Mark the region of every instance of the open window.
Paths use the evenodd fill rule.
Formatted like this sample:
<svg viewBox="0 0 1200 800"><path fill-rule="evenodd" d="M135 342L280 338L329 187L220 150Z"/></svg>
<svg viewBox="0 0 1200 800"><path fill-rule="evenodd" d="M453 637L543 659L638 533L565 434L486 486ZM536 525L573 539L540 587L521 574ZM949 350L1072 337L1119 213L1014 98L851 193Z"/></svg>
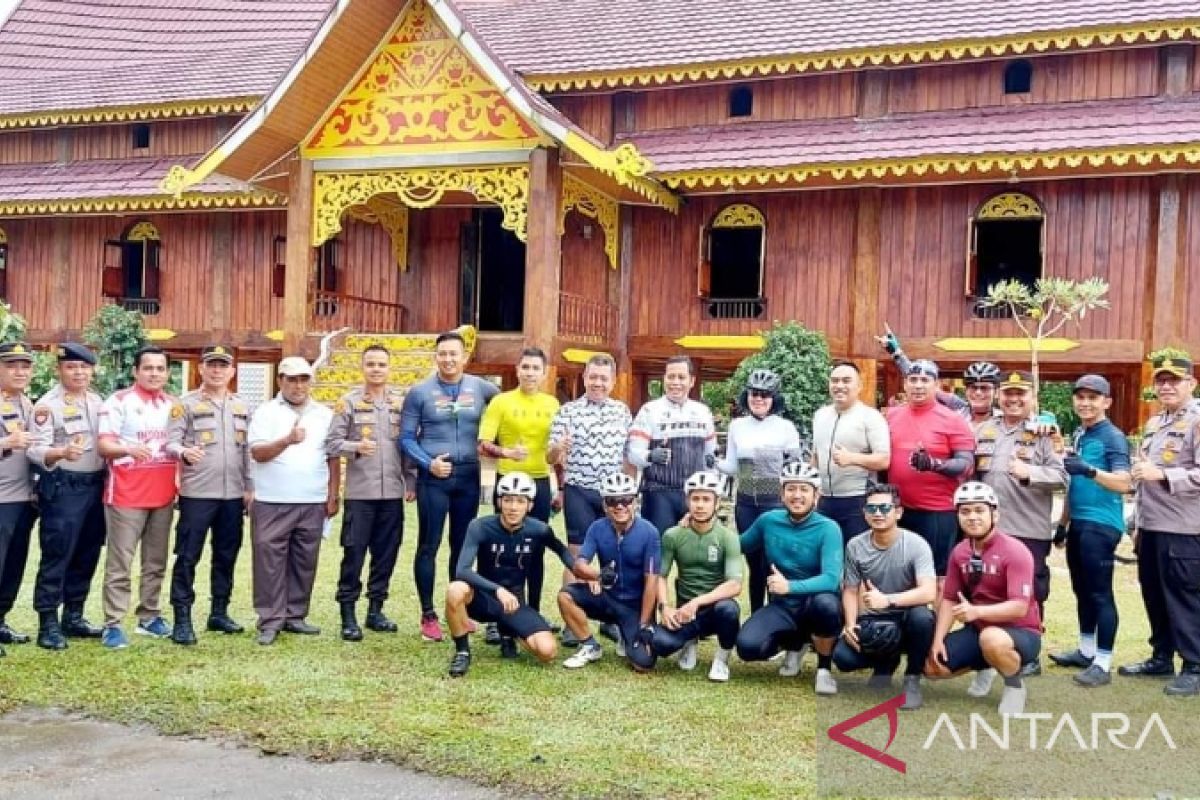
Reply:
<svg viewBox="0 0 1200 800"><path fill-rule="evenodd" d="M741 85L730 88L729 97L729 118L748 118L753 116L753 89L747 85Z"/></svg>
<svg viewBox="0 0 1200 800"><path fill-rule="evenodd" d="M982 204L968 223L968 251L965 286L966 297L974 301L974 314L980 317L1007 316L1003 307L988 308L979 302L986 297L990 286L1009 280L1017 280L1032 288L1043 273L1045 233L1044 212L1037 200L1024 193L1010 192L993 196Z"/></svg>
<svg viewBox="0 0 1200 800"><path fill-rule="evenodd" d="M697 284L705 319L756 319L764 317L766 302L763 296L763 288L766 226L763 214L750 204L732 204L721 209L701 232L700 260Z"/></svg>
<svg viewBox="0 0 1200 800"><path fill-rule="evenodd" d="M1033 67L1031 61L1020 59L1011 62L1006 65L1003 73L1004 91L1005 95L1026 94L1032 91Z"/></svg>
<svg viewBox="0 0 1200 800"><path fill-rule="evenodd" d="M8 252L8 239L6 231L0 227L0 300L8 301L7 280Z"/></svg>
<svg viewBox="0 0 1200 800"><path fill-rule="evenodd" d="M471 222L463 223L460 234L460 320L465 324L474 324L480 331L497 332L521 332L524 326L524 304L526 245L511 231L502 226L503 213L499 208L475 208Z"/></svg>
<svg viewBox="0 0 1200 800"><path fill-rule="evenodd" d="M313 286L315 299L314 310L316 316L333 316L337 311L337 300L336 295L339 291L339 262L340 240L336 237L327 241L317 249Z"/></svg>
<svg viewBox="0 0 1200 800"><path fill-rule="evenodd" d="M104 297L115 299L128 309L138 311L145 315L157 315L161 305L160 278L161 241L157 228L149 222L143 221L132 224L119 239L106 242L102 282L102 293Z"/></svg>

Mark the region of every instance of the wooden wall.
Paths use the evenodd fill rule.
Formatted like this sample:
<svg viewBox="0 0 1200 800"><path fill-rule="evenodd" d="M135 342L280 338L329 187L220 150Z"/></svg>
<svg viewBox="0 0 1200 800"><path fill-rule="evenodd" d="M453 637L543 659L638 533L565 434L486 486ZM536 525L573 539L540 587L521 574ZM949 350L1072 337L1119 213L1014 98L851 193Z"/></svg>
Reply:
<svg viewBox="0 0 1200 800"><path fill-rule="evenodd" d="M571 120L606 145L612 142L614 130L613 107L613 96L609 94L588 94L586 95L567 95L551 98L552 103Z"/></svg>
<svg viewBox="0 0 1200 800"><path fill-rule="evenodd" d="M605 245L604 234L597 223L575 212L569 212L566 218L565 232L562 238L562 263L560 285L561 291L601 302L606 301L608 283L617 273L610 269L604 250ZM591 226L591 239L585 238L584 225Z"/></svg>
<svg viewBox="0 0 1200 800"><path fill-rule="evenodd" d="M1194 310L1200 309L1200 175L1191 175L1184 178L1180 210L1181 222L1185 233L1181 246L1184 281L1184 302L1181 307L1188 310L1178 322L1182 340L1194 347L1200 344L1200 314ZM1194 350L1192 355L1200 357L1200 352Z"/></svg>
<svg viewBox="0 0 1200 800"><path fill-rule="evenodd" d="M140 149L133 148L133 123L23 130L0 133L0 164L101 159L158 158L177 155L194 155L206 153L236 122L237 118L226 116L149 122L150 134L149 147Z"/></svg>
<svg viewBox="0 0 1200 800"><path fill-rule="evenodd" d="M409 269L400 279L399 302L407 307L408 313L406 327L411 331L438 331L455 327L458 323L460 255L460 227L472 219L472 208L451 207L410 211L410 230Z"/></svg>

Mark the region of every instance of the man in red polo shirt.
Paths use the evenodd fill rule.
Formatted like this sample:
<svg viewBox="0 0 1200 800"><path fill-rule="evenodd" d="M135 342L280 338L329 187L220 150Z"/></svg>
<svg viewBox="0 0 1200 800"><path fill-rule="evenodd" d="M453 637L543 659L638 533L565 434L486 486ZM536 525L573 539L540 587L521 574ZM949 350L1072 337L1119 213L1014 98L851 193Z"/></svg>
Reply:
<svg viewBox="0 0 1200 800"><path fill-rule="evenodd" d="M889 409L887 417L891 442L891 458L888 470L888 481L899 488L904 511L903 522L905 528L919 534L930 545L939 582L944 578L950 553L956 541L958 528L954 502L954 493L962 479L969 474L974 460L975 436L964 418L936 401L938 368L934 362L921 358L911 363L905 382L907 403Z"/></svg>
<svg viewBox="0 0 1200 800"><path fill-rule="evenodd" d="M105 626L101 644L108 649L126 648L129 642L121 626L131 599L131 568L135 550L140 543L142 551L137 633L160 638L168 636L172 630L160 614L160 595L169 555L170 528L176 491L177 459L166 449L169 423L174 408L181 410L176 399L162 391L170 375L167 354L153 346L141 348L135 356L135 386L117 392L106 400L99 415L99 454L109 461L108 481L104 495L108 532L103 591Z"/></svg>

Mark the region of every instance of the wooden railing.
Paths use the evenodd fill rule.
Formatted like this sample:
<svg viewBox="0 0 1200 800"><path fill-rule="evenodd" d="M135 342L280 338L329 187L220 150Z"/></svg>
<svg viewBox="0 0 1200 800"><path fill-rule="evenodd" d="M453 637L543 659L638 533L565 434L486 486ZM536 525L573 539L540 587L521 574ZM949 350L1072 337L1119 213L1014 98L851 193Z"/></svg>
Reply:
<svg viewBox="0 0 1200 800"><path fill-rule="evenodd" d="M978 296L980 297L968 298L968 302L970 309L970 316L975 319L988 320L1009 319L1013 317L1011 308L1006 304L991 306L985 304L986 296Z"/></svg>
<svg viewBox="0 0 1200 800"><path fill-rule="evenodd" d="M765 298L746 298L728 299L700 298L703 318L714 320L741 319L763 319L766 313L767 302Z"/></svg>
<svg viewBox="0 0 1200 800"><path fill-rule="evenodd" d="M559 335L583 341L593 341L597 343L611 342L616 335L617 321L617 311L615 307L607 303L565 292L559 292Z"/></svg>
<svg viewBox="0 0 1200 800"><path fill-rule="evenodd" d="M377 333L402 331L407 311L403 305L360 296L324 291L315 291L310 294L309 309L309 330L315 333L331 331L346 327L359 332Z"/></svg>
<svg viewBox="0 0 1200 800"><path fill-rule="evenodd" d="M122 306L126 310L139 312L144 316L153 316L159 314L161 309L161 301L155 298L111 297L106 299L107 302Z"/></svg>

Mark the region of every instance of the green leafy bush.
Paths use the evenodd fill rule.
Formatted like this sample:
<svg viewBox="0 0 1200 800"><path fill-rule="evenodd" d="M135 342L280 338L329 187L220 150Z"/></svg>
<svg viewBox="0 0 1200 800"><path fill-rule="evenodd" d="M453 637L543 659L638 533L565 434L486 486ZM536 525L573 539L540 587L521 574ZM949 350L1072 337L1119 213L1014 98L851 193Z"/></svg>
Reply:
<svg viewBox="0 0 1200 800"><path fill-rule="evenodd" d="M129 311L118 305L109 304L101 307L84 328L83 338L86 343L95 350L98 360L93 388L103 398L117 390L133 384L132 369L136 352L147 343L142 317L139 312Z"/></svg>

